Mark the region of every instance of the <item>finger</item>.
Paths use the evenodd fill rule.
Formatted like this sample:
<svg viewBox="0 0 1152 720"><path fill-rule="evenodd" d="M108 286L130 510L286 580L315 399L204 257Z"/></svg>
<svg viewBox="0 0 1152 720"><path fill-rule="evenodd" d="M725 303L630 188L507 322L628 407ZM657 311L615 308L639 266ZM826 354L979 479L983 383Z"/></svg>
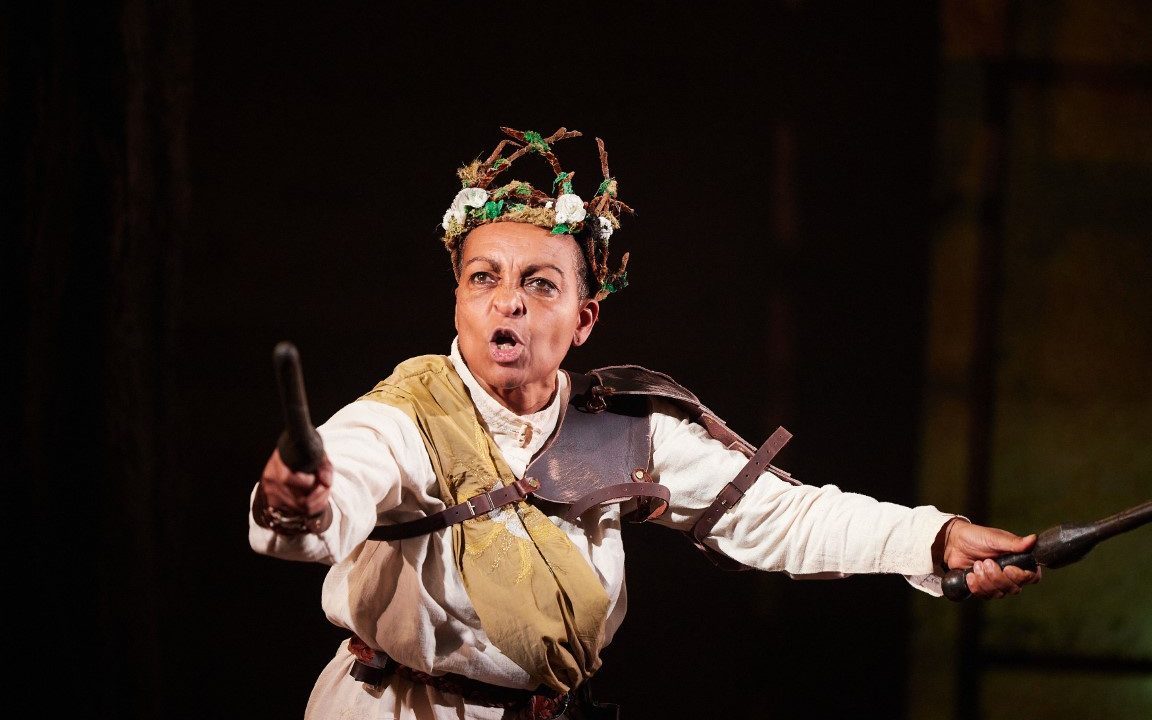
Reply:
<svg viewBox="0 0 1152 720"><path fill-rule="evenodd" d="M265 493L265 498L268 505L282 512L297 514L304 513L307 509L309 498L305 495L294 494L285 488L276 486L269 486Z"/></svg>
<svg viewBox="0 0 1152 720"><path fill-rule="evenodd" d="M307 506L307 510L308 514L314 514L323 511L329 503L330 487L320 482L318 476L317 481L303 499Z"/></svg>
<svg viewBox="0 0 1152 720"><path fill-rule="evenodd" d="M311 473L298 473L290 473L283 481L283 485L289 488L296 494L305 495L311 491L317 484L317 479L315 474Z"/></svg>
<svg viewBox="0 0 1152 720"><path fill-rule="evenodd" d="M333 472L333 468L331 463L326 454L321 457L321 459L316 469L315 478L316 484L325 487L331 487Z"/></svg>
<svg viewBox="0 0 1152 720"><path fill-rule="evenodd" d="M283 513L294 515L313 515L323 512L329 504L329 494L326 488L320 491L303 495L293 495L284 493L278 494L266 494L267 504Z"/></svg>
<svg viewBox="0 0 1152 720"><path fill-rule="evenodd" d="M1010 594L1015 594L1019 592L1019 586L1011 581L994 561L987 559L976 562L973 566L973 570L969 577L969 588L974 596L987 599L998 599Z"/></svg>
<svg viewBox="0 0 1152 720"><path fill-rule="evenodd" d="M1010 566L1003 568L993 561L989 561L993 567L987 574L997 589L1007 595L1018 595L1021 591L1022 581L1031 573L1018 567Z"/></svg>
<svg viewBox="0 0 1152 720"><path fill-rule="evenodd" d="M285 468L286 472L282 474L273 473L262 478L261 486L269 503L275 506L286 504L295 504L306 499L316 485L314 478L311 474L299 473L292 473Z"/></svg>
<svg viewBox="0 0 1152 720"><path fill-rule="evenodd" d="M974 539L975 548L981 557L986 557L1004 554L1024 552L1032 547L1037 536L1033 534L1021 537L1003 529L981 527L979 533Z"/></svg>
<svg viewBox="0 0 1152 720"><path fill-rule="evenodd" d="M1033 548L1038 536L1034 533L1021 537L1013 552L1024 552Z"/></svg>
<svg viewBox="0 0 1152 720"><path fill-rule="evenodd" d="M262 479L279 482L291 472L283 462L279 454L278 450L274 450L270 456L262 472Z"/></svg>
<svg viewBox="0 0 1152 720"><path fill-rule="evenodd" d="M1001 529L977 525L964 521L958 520L947 526L946 544L943 555L944 562L950 567L960 567L973 566L977 560L1005 554L1024 552L1033 546L1036 536L1033 534L1022 537Z"/></svg>
<svg viewBox="0 0 1152 720"><path fill-rule="evenodd" d="M983 578L984 570L980 561L976 561L972 566L971 571L966 576L966 582L971 593L975 596L982 596L986 589L983 582Z"/></svg>
<svg viewBox="0 0 1152 720"><path fill-rule="evenodd" d="M261 479L266 486L270 484L289 488L294 492L307 492L318 481L313 473L301 473L295 472L284 463L278 451L276 449L269 458L262 473Z"/></svg>
<svg viewBox="0 0 1152 720"><path fill-rule="evenodd" d="M267 463L263 472L261 485L268 505L284 513L293 514L313 515L324 511L328 505L332 474L332 465L325 455L314 473L293 472L283 461L278 450L274 450Z"/></svg>
<svg viewBox="0 0 1152 720"><path fill-rule="evenodd" d="M991 559L987 559L982 562L985 572L985 579L992 585L1001 591L1008 592L1016 585L1005 571L998 563Z"/></svg>
<svg viewBox="0 0 1152 720"><path fill-rule="evenodd" d="M1029 571L1014 566L1010 566L1004 569L1004 575L1012 582L1018 586L1028 584L1033 584L1039 582L1040 578L1039 568L1035 571Z"/></svg>

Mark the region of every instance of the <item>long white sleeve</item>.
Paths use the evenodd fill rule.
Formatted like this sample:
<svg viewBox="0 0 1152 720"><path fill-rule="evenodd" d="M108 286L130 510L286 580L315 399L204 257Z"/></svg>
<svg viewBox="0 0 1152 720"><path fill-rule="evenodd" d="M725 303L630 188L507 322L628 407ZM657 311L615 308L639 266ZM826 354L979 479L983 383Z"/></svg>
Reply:
<svg viewBox="0 0 1152 720"><path fill-rule="evenodd" d="M795 486L766 471L734 508L725 513L713 529L709 544L734 560L761 570L782 571L797 577L830 573L895 573L903 575L916 587L939 596L939 579L932 574L931 545L941 526L952 517L929 506L911 508L844 491L835 486ZM747 458L710 437L702 427L687 420L683 412L669 402L657 400L653 412L653 475L671 491L670 508L656 522L680 530L689 530L703 509L710 505L724 485L742 469Z"/></svg>

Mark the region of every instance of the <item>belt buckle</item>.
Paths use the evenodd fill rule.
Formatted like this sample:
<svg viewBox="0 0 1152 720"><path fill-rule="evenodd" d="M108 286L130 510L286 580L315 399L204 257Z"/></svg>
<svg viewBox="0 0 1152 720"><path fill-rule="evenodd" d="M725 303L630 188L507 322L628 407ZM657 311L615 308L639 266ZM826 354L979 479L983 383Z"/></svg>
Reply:
<svg viewBox="0 0 1152 720"><path fill-rule="evenodd" d="M529 704L529 717L533 720L556 720L562 717L571 703L572 692L570 691L556 698L551 698L541 695L533 695Z"/></svg>
<svg viewBox="0 0 1152 720"><path fill-rule="evenodd" d="M466 500L472 518L492 512L496 507L496 506L491 495L491 491L484 491L486 492L471 497ZM480 497L484 497L487 498L488 508L483 510L477 510L477 506L473 502L473 500Z"/></svg>

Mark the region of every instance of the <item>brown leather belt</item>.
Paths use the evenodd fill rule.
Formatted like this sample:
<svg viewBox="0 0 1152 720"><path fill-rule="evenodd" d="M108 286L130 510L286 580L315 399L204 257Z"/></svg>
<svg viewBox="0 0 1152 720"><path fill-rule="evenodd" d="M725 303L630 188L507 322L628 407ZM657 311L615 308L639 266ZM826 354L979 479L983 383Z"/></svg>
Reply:
<svg viewBox="0 0 1152 720"><path fill-rule="evenodd" d="M463 521L487 514L500 507L523 500L539 487L539 483L531 477L525 477L505 486L473 496L462 502L437 513L411 521L389 525L379 525L368 535L371 540L386 541L408 538L430 533Z"/></svg>
<svg viewBox="0 0 1152 720"><path fill-rule="evenodd" d="M559 693L543 686L535 691L505 687L482 682L462 675L451 673L436 675L422 672L400 664L383 651L373 649L357 636L352 636L349 642L349 651L356 657L349 674L358 681L374 686L381 686L393 673L413 682L430 686L443 693L459 696L471 703L491 707L502 707L514 711L516 720L550 720L561 717L569 705L572 693Z"/></svg>

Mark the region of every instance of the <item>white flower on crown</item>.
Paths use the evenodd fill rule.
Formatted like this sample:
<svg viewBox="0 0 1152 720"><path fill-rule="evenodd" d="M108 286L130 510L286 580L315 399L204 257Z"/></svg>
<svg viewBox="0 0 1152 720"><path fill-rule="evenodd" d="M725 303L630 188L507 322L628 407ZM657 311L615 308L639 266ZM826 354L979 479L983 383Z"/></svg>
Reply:
<svg viewBox="0 0 1152 720"><path fill-rule="evenodd" d="M614 230L614 227L608 218L601 216L596 216L600 226L600 235L602 240L608 240L611 236Z"/></svg>
<svg viewBox="0 0 1152 720"><path fill-rule="evenodd" d="M555 216L556 224L568 224L580 222L586 217L587 213L584 207L584 203L579 196L570 193L561 195L556 199L555 208Z"/></svg>
<svg viewBox="0 0 1152 720"><path fill-rule="evenodd" d="M480 208L488 201L488 192L481 188L469 187L463 189L458 192L449 208L445 213L442 220L442 226L448 231L451 223L463 226L468 208Z"/></svg>

